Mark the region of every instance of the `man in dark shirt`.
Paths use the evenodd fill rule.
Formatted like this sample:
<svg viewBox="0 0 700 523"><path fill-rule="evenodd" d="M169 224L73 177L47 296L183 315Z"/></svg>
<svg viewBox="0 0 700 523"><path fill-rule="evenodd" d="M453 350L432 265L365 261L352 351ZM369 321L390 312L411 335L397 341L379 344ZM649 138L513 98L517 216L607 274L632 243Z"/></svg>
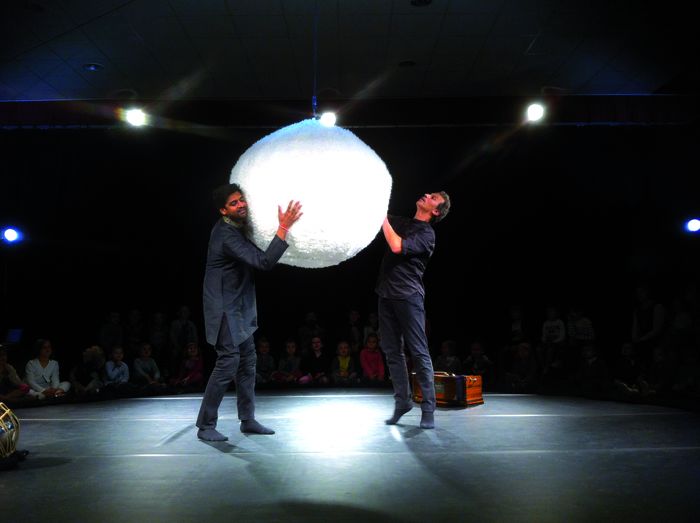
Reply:
<svg viewBox="0 0 700 523"><path fill-rule="evenodd" d="M220 186L213 194L214 202L221 215L212 230L209 242L204 283L204 313L207 342L216 346L217 359L205 391L197 421L198 438L208 441L223 441L229 439L216 430L219 406L226 390L232 379L236 380L238 417L241 421L240 430L245 433L270 434L275 432L255 421L255 400L254 391L256 368L256 358L253 335L257 328L256 300L253 269L270 270L287 249L286 236L290 227L301 217L301 204L290 202L286 210L278 209L279 227L267 249L263 252L247 238L248 212L247 204L240 187L235 184Z"/></svg>
<svg viewBox="0 0 700 523"><path fill-rule="evenodd" d="M446 192L427 193L416 202L416 213L412 219L401 217L386 217L382 229L389 248L383 258L376 290L379 297L378 309L382 348L386 355L394 390L395 409L391 418L386 420L387 424L393 425L412 408L408 373L402 343L402 338L411 355L423 397L421 405L422 414L420 426L426 429L434 428L435 393L434 386L434 375L425 332L424 288L422 278L435 244L435 235L432 225L445 217L450 210L450 199Z"/></svg>

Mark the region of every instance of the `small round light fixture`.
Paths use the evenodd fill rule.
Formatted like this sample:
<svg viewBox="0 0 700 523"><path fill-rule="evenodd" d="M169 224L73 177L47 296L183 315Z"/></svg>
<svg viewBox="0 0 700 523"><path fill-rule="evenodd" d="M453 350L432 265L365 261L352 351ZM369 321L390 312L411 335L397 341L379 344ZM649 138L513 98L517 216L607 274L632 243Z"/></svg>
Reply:
<svg viewBox="0 0 700 523"><path fill-rule="evenodd" d="M10 244L18 242L22 240L22 235L20 231L11 227L2 230L1 237L2 241Z"/></svg>
<svg viewBox="0 0 700 523"><path fill-rule="evenodd" d="M327 127L332 127L335 125L336 121L336 117L335 113L331 112L323 112L319 120L321 124Z"/></svg>
<svg viewBox="0 0 700 523"><path fill-rule="evenodd" d="M100 71L105 68L104 67L103 65L99 63L94 62L92 63L87 63L83 64L83 69L89 72L96 72Z"/></svg>
<svg viewBox="0 0 700 523"><path fill-rule="evenodd" d="M686 229L687 231L692 233L696 233L700 231L700 219L692 219L686 222Z"/></svg>
<svg viewBox="0 0 700 523"><path fill-rule="evenodd" d="M545 113L545 109L543 105L539 103L533 103L528 106L526 113L526 117L527 121L532 122L538 122L543 118Z"/></svg>
<svg viewBox="0 0 700 523"><path fill-rule="evenodd" d="M144 126L147 122L147 115L142 110L137 108L125 110L125 120L131 125L137 127Z"/></svg>

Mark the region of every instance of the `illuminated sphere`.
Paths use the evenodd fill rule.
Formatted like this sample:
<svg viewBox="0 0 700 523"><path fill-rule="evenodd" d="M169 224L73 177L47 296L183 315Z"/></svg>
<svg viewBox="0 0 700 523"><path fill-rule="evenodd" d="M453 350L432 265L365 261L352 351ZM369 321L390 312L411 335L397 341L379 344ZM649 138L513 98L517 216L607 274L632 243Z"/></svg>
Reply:
<svg viewBox="0 0 700 523"><path fill-rule="evenodd" d="M294 225L286 238L290 246L279 262L300 267L317 268L335 265L354 256L375 238L387 213L392 181L385 164L375 152L350 131L336 126L324 126L316 119L309 119L280 129L264 137L249 148L238 160L231 172L230 181L241 186L248 201L254 243L264 251L278 229L278 204L285 210L290 200L301 201L303 215Z"/></svg>

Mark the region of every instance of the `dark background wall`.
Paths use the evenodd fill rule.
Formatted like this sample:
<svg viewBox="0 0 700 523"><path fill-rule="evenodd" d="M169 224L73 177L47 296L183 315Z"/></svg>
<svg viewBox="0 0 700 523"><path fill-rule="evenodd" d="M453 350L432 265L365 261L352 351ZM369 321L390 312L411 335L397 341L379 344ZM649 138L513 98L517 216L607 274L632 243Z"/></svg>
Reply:
<svg viewBox="0 0 700 523"><path fill-rule="evenodd" d="M455 203L450 217L437 226L437 248L426 275L432 346L449 336L464 344L477 335L495 343L507 325L508 305L521 302L535 324L540 322L545 304L583 304L603 338L613 345L626 336L631 319L633 287L640 280L650 281L666 299L697 275L700 241L681 232L683 220L700 211L696 128L677 126L552 126L532 128L489 127L357 128L352 130L384 159L395 180L389 212L412 215L416 198L425 191L447 190ZM26 340L46 335L65 356L78 354L83 347L96 341L100 323L107 311L139 308L146 314L160 309L172 315L182 302L192 307L194 320L201 326L201 286L208 234L216 215L210 208L210 190L225 180L239 155L270 129L222 129L192 133L147 129L8 130L0 135L3 171L0 183L0 224L14 224L24 229L28 241L1 251L9 285L1 327L24 326ZM278 343L297 328L306 310L316 310L328 326L342 317L349 306L359 307L364 315L376 306L372 290L383 247L379 237L365 251L337 267L315 270L281 267L257 276L261 331Z"/></svg>

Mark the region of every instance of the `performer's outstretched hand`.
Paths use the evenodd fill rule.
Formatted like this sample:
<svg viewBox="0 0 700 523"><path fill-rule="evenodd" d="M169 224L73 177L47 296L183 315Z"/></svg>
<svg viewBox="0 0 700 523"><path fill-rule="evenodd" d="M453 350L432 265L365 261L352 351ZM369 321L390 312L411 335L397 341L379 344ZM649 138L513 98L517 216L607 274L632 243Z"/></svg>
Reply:
<svg viewBox="0 0 700 523"><path fill-rule="evenodd" d="M278 212L279 226L277 234L280 238L284 240L290 228L303 214L301 211L301 203L297 201L290 201L286 210L283 213L281 206L278 206Z"/></svg>

